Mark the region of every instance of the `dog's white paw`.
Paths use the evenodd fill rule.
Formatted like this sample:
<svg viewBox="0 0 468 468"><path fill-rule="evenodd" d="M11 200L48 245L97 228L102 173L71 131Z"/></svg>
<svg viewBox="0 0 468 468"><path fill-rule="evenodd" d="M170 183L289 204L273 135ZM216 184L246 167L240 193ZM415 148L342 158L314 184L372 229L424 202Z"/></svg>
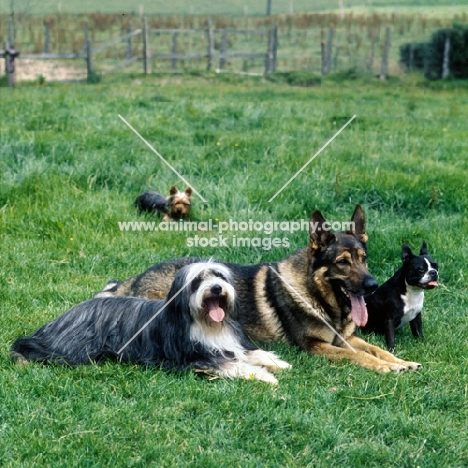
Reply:
<svg viewBox="0 0 468 468"><path fill-rule="evenodd" d="M247 364L246 365L242 365L238 367L238 377L240 377L249 380L256 380L266 382L270 384L277 385L278 381L273 374L269 372L266 368Z"/></svg>
<svg viewBox="0 0 468 468"><path fill-rule="evenodd" d="M282 360L278 359L276 359L275 362L276 367L282 370L285 369L291 369L292 367L292 365Z"/></svg>
<svg viewBox="0 0 468 468"><path fill-rule="evenodd" d="M274 352L270 352L259 349L247 353L247 362L252 365L264 367L272 371L278 371L284 369L288 369L292 367L290 364L280 359Z"/></svg>
<svg viewBox="0 0 468 468"><path fill-rule="evenodd" d="M251 378L268 383L274 385L278 385L278 381L275 377L274 375L267 371L263 372L256 372L252 374L251 373Z"/></svg>
<svg viewBox="0 0 468 468"><path fill-rule="evenodd" d="M281 370L293 368L290 364L285 361L281 360L274 352L267 352L268 358L271 362L266 361L265 367L269 368L269 369L274 371L277 370Z"/></svg>
<svg viewBox="0 0 468 468"><path fill-rule="evenodd" d="M421 364L414 362L405 362L404 364L408 370L421 370L423 366Z"/></svg>
<svg viewBox="0 0 468 468"><path fill-rule="evenodd" d="M400 364L394 363L385 362L385 363L379 366L376 370L380 373L385 374L390 372L401 373L406 371L407 369L406 367Z"/></svg>

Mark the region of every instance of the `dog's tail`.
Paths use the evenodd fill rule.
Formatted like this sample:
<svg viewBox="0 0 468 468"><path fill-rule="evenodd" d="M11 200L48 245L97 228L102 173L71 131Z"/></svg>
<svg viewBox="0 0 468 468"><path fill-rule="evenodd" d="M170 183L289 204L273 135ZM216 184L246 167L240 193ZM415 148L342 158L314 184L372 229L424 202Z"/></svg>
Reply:
<svg viewBox="0 0 468 468"><path fill-rule="evenodd" d="M10 351L10 355L15 362L19 364L24 364L31 361L43 362L48 361L58 361L64 359L58 355L51 359L51 351L49 347L36 338L27 336L17 339L14 343Z"/></svg>

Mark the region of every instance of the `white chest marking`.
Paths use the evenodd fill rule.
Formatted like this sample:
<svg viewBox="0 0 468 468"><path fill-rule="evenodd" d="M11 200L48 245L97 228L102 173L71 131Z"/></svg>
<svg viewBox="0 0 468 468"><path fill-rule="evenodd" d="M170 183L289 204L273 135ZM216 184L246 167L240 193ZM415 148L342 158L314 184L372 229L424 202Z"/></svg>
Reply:
<svg viewBox="0 0 468 468"><path fill-rule="evenodd" d="M420 288L411 286L407 284L407 291L405 295L400 295L404 303L404 314L401 320L401 324L396 328L399 328L404 325L408 323L416 317L421 311L423 307L424 295L424 291Z"/></svg>
<svg viewBox="0 0 468 468"><path fill-rule="evenodd" d="M231 329L231 328L221 323L214 323L211 327L196 321L195 320L190 329L190 337L192 341L201 343L204 346L209 350L213 352L217 351L222 353L226 351L232 352L237 360L241 361L245 360L245 350Z"/></svg>

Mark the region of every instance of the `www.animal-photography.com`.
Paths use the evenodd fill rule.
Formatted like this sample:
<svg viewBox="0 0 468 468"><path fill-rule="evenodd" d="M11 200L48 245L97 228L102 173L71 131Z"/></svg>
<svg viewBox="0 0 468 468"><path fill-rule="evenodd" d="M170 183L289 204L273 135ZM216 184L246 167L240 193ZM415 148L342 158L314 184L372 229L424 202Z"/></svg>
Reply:
<svg viewBox="0 0 468 468"><path fill-rule="evenodd" d="M0 465L7 467L65 466L258 467L460 467L468 465L466 429L468 374L468 224L467 217L468 13L463 1L265 0L218 2L37 1L14 0L0 4Z"/></svg>

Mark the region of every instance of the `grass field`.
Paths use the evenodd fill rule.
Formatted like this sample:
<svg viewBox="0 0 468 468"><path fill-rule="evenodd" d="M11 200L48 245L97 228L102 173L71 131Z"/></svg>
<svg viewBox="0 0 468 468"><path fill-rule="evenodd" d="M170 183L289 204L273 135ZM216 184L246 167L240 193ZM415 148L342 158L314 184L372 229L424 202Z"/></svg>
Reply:
<svg viewBox="0 0 468 468"><path fill-rule="evenodd" d="M14 90L0 88L2 107L0 132L0 264L0 466L126 467L130 466L277 467L462 467L468 465L468 440L466 436L468 377L468 299L467 142L468 88L463 82L427 83L410 76L382 82L361 79L345 81L335 75L315 87L289 86L279 74L274 81L225 75L177 76L109 76L96 85L22 83ZM144 188L166 192L171 184L185 186L118 117L120 113L208 200L194 199L192 220L305 220L318 207L329 221L348 221L356 203L362 203L368 218L370 271L382 282L400 265L400 244L404 241L417 250L424 238L440 266L441 288L426 293L424 316L425 342L414 341L408 327L397 334L397 356L424 364L422 372L384 376L344 363L332 363L285 345L267 345L294 366L290 372L281 372L277 389L254 381L224 381L142 367L111 364L73 368L37 365L18 367L11 363L7 351L16 337L29 333L100 289L109 278L125 279L162 260L187 255L215 256L219 259L247 263L280 259L308 243L307 232L275 232L271 237L288 238L289 248L188 248L186 232L120 232L118 221L153 221L155 217L138 215L131 203ZM355 121L270 204L267 200L354 114ZM368 340L383 346L383 337L371 336Z"/></svg>
<svg viewBox="0 0 468 468"><path fill-rule="evenodd" d="M55 0L5 0L0 5L0 14L10 13L12 4L16 13L47 14L53 14L59 11L66 13L87 13L91 12L114 13L138 13L141 7L146 14L174 14L231 15L265 15L267 0L231 0L227 2L215 2L208 0L174 0L170 2L156 2L149 0L130 1L126 0L101 0L97 2L90 0L69 0L65 1ZM450 9L455 10L462 10L466 4L460 0L347 0L343 2L345 10L364 11L399 11L403 10L422 11L429 15ZM272 14L284 14L289 13L339 10L339 1L319 0L272 0Z"/></svg>

